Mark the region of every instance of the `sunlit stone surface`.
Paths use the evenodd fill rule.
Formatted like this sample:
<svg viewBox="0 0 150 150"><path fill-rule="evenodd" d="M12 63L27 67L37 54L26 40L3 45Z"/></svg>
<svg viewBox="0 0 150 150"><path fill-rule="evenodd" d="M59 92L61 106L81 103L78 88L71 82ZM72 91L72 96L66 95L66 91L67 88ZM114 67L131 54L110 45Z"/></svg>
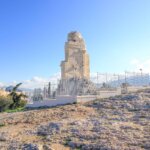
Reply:
<svg viewBox="0 0 150 150"><path fill-rule="evenodd" d="M70 32L68 35L68 39L66 43L65 44L65 59L61 64L61 77L62 79L77 78L84 78L89 79L90 72L89 65L89 56L86 51L86 48L84 40L79 32Z"/></svg>
<svg viewBox="0 0 150 150"><path fill-rule="evenodd" d="M89 80L90 78L89 58L89 56L87 53L85 43L81 33L77 32L71 32L68 34L68 38L66 43L65 44L65 60L61 62L61 79L57 89L57 95L91 95L96 94L96 88L94 84Z"/></svg>

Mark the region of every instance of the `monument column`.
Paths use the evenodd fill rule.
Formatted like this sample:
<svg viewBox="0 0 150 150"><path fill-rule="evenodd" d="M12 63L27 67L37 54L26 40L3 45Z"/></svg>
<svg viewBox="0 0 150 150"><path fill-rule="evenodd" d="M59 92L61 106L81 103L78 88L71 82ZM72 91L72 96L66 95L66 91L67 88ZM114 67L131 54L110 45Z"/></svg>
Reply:
<svg viewBox="0 0 150 150"><path fill-rule="evenodd" d="M77 78L84 78L89 79L90 77L89 60L89 56L86 50L86 48L84 40L79 32L71 32L68 34L68 38L66 43L65 44L65 60L61 62L61 77L62 79Z"/></svg>

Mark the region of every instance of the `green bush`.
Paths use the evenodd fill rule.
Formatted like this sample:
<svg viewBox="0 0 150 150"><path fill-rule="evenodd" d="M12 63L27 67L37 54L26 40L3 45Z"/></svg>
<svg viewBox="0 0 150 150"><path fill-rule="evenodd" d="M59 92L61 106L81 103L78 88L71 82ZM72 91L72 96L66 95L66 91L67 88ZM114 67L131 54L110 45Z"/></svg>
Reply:
<svg viewBox="0 0 150 150"><path fill-rule="evenodd" d="M10 106L13 102L12 98L9 96L0 96L0 112L4 111L10 107Z"/></svg>
<svg viewBox="0 0 150 150"><path fill-rule="evenodd" d="M4 123L0 123L0 127L4 127L6 125Z"/></svg>
<svg viewBox="0 0 150 150"><path fill-rule="evenodd" d="M15 109L21 107L22 104L23 106L24 107L26 103L25 104L25 99L28 97L26 95L22 93L18 93L17 90L22 83L17 84L15 87L14 87L12 91L9 95L10 95L13 101L14 102L10 105L10 109Z"/></svg>
<svg viewBox="0 0 150 150"><path fill-rule="evenodd" d="M20 107L25 107L27 103L27 101L22 99L21 101L20 99L19 106Z"/></svg>
<svg viewBox="0 0 150 150"><path fill-rule="evenodd" d="M15 111L19 109L23 109L23 108L27 103L26 99L27 97L26 95L20 92L17 92L18 87L23 83L20 83L16 85L13 89L11 93L7 96L0 96L0 112L2 112L8 110L8 111L11 110L15 110Z"/></svg>

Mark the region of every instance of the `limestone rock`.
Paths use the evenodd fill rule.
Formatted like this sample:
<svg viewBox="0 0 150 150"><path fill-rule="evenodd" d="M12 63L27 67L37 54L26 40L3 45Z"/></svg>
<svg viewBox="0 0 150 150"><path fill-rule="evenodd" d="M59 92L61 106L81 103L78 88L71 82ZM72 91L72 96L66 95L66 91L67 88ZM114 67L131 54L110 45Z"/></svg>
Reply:
<svg viewBox="0 0 150 150"><path fill-rule="evenodd" d="M55 150L53 149L48 145L44 144L46 145L43 145L43 150Z"/></svg>
<svg viewBox="0 0 150 150"><path fill-rule="evenodd" d="M38 135L43 135L44 136L49 135L53 135L59 133L60 133L62 124L60 123L54 123L52 122L47 125L43 125L38 128L38 133L37 131Z"/></svg>
<svg viewBox="0 0 150 150"><path fill-rule="evenodd" d="M8 138L5 132L1 132L3 133L0 133L0 141L7 141Z"/></svg>
<svg viewBox="0 0 150 150"><path fill-rule="evenodd" d="M28 144L24 144L22 148L22 150L39 150L38 146L35 144L30 144L32 143Z"/></svg>

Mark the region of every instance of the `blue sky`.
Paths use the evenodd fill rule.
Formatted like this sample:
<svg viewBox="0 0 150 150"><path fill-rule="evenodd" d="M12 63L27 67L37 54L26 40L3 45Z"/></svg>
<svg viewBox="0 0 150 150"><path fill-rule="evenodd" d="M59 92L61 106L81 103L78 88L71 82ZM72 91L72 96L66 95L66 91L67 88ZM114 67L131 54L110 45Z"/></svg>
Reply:
<svg viewBox="0 0 150 150"><path fill-rule="evenodd" d="M150 0L72 0L0 0L0 76L0 82L10 82L15 80L20 81L30 79L35 76L46 78L56 73L60 72L60 61L64 59L64 44L67 38L68 32L77 30L81 32L86 42L88 52L90 56L90 62L91 72L124 72L124 70L139 70L140 67L150 72L150 11Z"/></svg>

